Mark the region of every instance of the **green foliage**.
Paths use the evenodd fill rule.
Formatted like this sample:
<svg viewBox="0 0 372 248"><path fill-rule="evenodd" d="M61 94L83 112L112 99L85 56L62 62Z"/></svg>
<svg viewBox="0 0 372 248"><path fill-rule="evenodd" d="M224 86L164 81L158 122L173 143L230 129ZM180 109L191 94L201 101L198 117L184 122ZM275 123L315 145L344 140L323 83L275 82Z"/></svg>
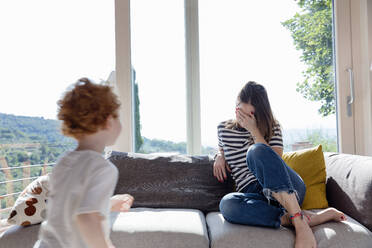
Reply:
<svg viewBox="0 0 372 248"><path fill-rule="evenodd" d="M44 119L43 117L38 117L18 116L0 113L0 144L19 143L37 142L52 143L71 143L71 139L64 136L60 133L60 122L55 120Z"/></svg>
<svg viewBox="0 0 372 248"><path fill-rule="evenodd" d="M39 153L35 152L33 152L30 157L30 163L33 164L39 164L41 159L40 160L40 156Z"/></svg>
<svg viewBox="0 0 372 248"><path fill-rule="evenodd" d="M175 142L156 139L148 139L144 137L144 141L143 145L139 151L138 152L143 153L147 153L168 152L176 152L182 154L186 154L187 152L187 146L186 142ZM214 155L217 151L217 149L212 147L202 147L202 154Z"/></svg>
<svg viewBox="0 0 372 248"><path fill-rule="evenodd" d="M144 141L143 145L139 151L137 152L145 153L166 152L177 152L185 154L186 152L186 142L181 142L177 143L169 141L162 140L156 139L148 139L144 137Z"/></svg>
<svg viewBox="0 0 372 248"><path fill-rule="evenodd" d="M337 152L337 137L335 136L331 136L324 132L320 129L316 130L308 131L305 140L308 141L315 146L321 144L322 146L322 150L325 152Z"/></svg>
<svg viewBox="0 0 372 248"><path fill-rule="evenodd" d="M60 123L56 120L48 120L38 117L31 117L10 115L0 113L0 144L7 144L7 146L0 148L0 155L5 157L9 166L19 166L28 161L33 164L53 163L65 151L73 149L76 145L75 141L62 135L59 130ZM22 146L17 146L18 143Z"/></svg>
<svg viewBox="0 0 372 248"><path fill-rule="evenodd" d="M19 163L23 163L27 161L28 161L29 158L27 153L22 151L18 151L17 153L16 151L17 160Z"/></svg>
<svg viewBox="0 0 372 248"><path fill-rule="evenodd" d="M323 117L335 113L334 77L333 72L333 48L332 25L332 0L299 0L298 5L304 10L300 13L296 13L294 17L282 23L291 33L296 49L302 51L301 59L308 67L303 73L305 78L303 82L298 82L296 90L302 94L306 99L313 101L320 101L322 105L318 111Z"/></svg>
<svg viewBox="0 0 372 248"><path fill-rule="evenodd" d="M35 165L49 163L54 163L59 156L66 151L73 149L76 145L75 141L62 135L59 130L59 122L55 120L45 120L44 118L9 115L0 113L0 146L0 156L5 157L9 167L14 167L23 166L27 164ZM13 180L29 177L39 177L42 173L42 167L33 167L29 169L18 168L11 170L12 177L6 180ZM0 195L11 193L21 192L29 181L18 181L13 183L13 192L8 192L5 184L0 184ZM0 170L0 182L5 181L6 179L4 171ZM1 207L5 209L6 199L2 199L0 202ZM47 172L51 171L53 167L48 167ZM30 174L23 174L30 169ZM17 195L13 197L16 201Z"/></svg>
<svg viewBox="0 0 372 248"><path fill-rule="evenodd" d="M135 152L139 152L141 147L142 146L144 141L141 134L140 112L139 106L140 104L138 88L138 84L136 80L136 71L133 69L132 68L134 87L134 111L135 131L135 148L134 146Z"/></svg>
<svg viewBox="0 0 372 248"><path fill-rule="evenodd" d="M134 85L134 91L135 109L134 113L135 123L135 151L138 152L143 144L144 141L141 135L140 113L139 107L140 103L138 92L138 85L136 82Z"/></svg>

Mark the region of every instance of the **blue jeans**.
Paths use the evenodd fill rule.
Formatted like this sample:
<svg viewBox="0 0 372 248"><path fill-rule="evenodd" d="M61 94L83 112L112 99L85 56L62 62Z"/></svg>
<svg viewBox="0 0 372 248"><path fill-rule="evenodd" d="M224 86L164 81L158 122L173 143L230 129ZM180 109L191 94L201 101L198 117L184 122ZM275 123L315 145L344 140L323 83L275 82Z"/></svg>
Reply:
<svg viewBox="0 0 372 248"><path fill-rule="evenodd" d="M232 223L279 228L281 223L280 218L285 214L285 210L272 196L272 192L282 192L293 193L296 195L299 205L301 205L305 196L306 188L304 183L301 177L283 161L281 157L267 145L262 143L258 143L251 146L248 151L246 157L248 167L258 180L248 185L240 192L236 192L225 195L220 202L220 211L226 220Z"/></svg>

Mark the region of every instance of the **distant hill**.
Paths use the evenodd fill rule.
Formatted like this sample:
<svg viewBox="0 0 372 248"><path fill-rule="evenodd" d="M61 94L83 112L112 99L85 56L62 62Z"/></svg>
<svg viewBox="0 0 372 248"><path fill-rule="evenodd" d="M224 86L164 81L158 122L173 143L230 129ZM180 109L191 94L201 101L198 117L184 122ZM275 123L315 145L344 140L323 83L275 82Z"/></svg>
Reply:
<svg viewBox="0 0 372 248"><path fill-rule="evenodd" d="M19 116L8 114L0 113L0 144L19 143L48 143L52 144L59 143L69 143L73 142L73 140L62 135L60 131L60 122L56 120L46 119L42 117L37 117Z"/></svg>
<svg viewBox="0 0 372 248"><path fill-rule="evenodd" d="M18 116L9 114L0 113L0 151L1 149L1 144L25 144L24 146L29 147L28 143L39 143L46 144L50 147L62 147L65 143L67 147L71 148L75 143L73 139L63 136L60 131L60 121L48 119L41 117ZM145 153L160 152L168 151L173 152L186 153L186 142L181 142L177 143L170 141L154 139L148 139L144 137L144 142L139 152ZM215 149L211 147L203 147L203 153L207 154L211 154L215 153Z"/></svg>
<svg viewBox="0 0 372 248"><path fill-rule="evenodd" d="M155 139L149 139L145 137L143 137L143 144L140 149L139 152L148 153L154 153L166 151L173 152L177 152L181 154L186 154L187 152L187 146L186 142L180 142L176 143L171 141ZM202 146L202 154L206 154L213 155L217 152L216 148L207 146L207 147Z"/></svg>
<svg viewBox="0 0 372 248"><path fill-rule="evenodd" d="M73 147L75 143L73 139L63 136L60 131L60 122L56 120L46 119L42 117L37 117L19 116L0 113L0 145L2 144L37 143L46 144L50 147L60 147L65 146L69 148ZM308 141L315 145L319 144L323 144L323 147L330 151L335 151L337 136L336 129L323 129L319 130L315 129L288 129L283 130L284 150L289 151L292 149L291 145L296 142ZM186 143L182 142L176 143L171 141L154 139L150 139L143 137L144 142L139 151L145 153L171 151L173 152L186 153ZM202 149L203 154L211 154L215 153L215 147L203 147Z"/></svg>

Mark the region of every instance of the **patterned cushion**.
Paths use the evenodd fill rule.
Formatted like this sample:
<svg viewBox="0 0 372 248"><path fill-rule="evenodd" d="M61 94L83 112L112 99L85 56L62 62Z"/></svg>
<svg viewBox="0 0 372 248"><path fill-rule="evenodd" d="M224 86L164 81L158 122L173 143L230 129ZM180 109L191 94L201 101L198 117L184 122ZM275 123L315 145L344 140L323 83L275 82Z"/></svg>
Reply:
<svg viewBox="0 0 372 248"><path fill-rule="evenodd" d="M13 224L25 226L42 222L46 216L46 200L48 195L49 189L48 191L49 174L39 177L27 186L23 192L19 196L10 212L10 214L7 220L9 224Z"/></svg>

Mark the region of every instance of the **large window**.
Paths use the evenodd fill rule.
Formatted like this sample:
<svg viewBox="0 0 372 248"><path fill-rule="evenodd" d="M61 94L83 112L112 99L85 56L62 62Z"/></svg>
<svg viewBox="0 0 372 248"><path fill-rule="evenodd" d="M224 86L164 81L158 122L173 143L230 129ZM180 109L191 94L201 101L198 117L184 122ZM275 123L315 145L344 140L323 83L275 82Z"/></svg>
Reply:
<svg viewBox="0 0 372 248"><path fill-rule="evenodd" d="M131 41L132 47L131 56L133 71L133 78L135 85L134 95L135 101L135 151L144 153L157 152L175 152L186 153L186 126L185 59L184 0L161 0L159 1L131 1Z"/></svg>
<svg viewBox="0 0 372 248"><path fill-rule="evenodd" d="M335 150L336 139L335 130L335 108L337 104L337 124L339 147L341 152L365 154L364 150L371 146L365 132L370 133L370 94L364 94L369 87L369 62L368 53L370 36L368 36L370 6L365 2L323 0L319 1L259 1L191 0L186 2L186 27L187 51L187 69L200 63L201 91L199 87L199 73L187 72L187 89L192 88L193 92L192 97L187 94L187 102L198 101L201 92L202 121L198 109L187 110L187 123L192 123L196 130L193 134L187 127L188 153L199 154L200 140L198 124L202 123L202 144L209 146L216 144L215 133L215 127L220 120L233 117L232 108L218 110L216 100L205 101L217 94L221 102L227 98L227 102L233 102L240 87L248 80L256 80L265 85L268 89L276 116L283 125L285 140L289 141L293 137L294 143L286 144L286 150L295 149L319 143L325 144L325 150ZM123 21L116 24L118 32L117 52L128 58L117 70L121 76L118 80L118 85L128 90L121 99L128 101L127 93L131 92L129 60L131 55L130 43L127 37L132 29L132 35L136 32L128 19L130 9L133 18L134 12L130 5L135 5L137 1L124 0L116 2L118 19ZM355 78L363 77L362 84L355 84L355 94L360 96L359 102L350 103L352 85L351 75L345 69L355 66ZM118 148L124 151L131 150L131 134L135 130L129 129ZM157 7L165 2L161 2L152 10L156 13L147 17L150 26L164 9L172 11L172 2L159 11ZM189 49L189 44L195 45L199 35L196 20L200 23L200 54L197 45ZM230 91L220 93L222 87L218 83L229 84ZM123 111L123 116L128 120L132 119L131 111ZM355 123L362 123L361 129L354 128ZM258 66L247 64L254 59ZM349 113L350 108L354 108L355 116ZM333 47L333 28L335 32L335 43ZM337 102L335 95L335 80L337 87ZM332 65L334 51L336 64ZM247 60L242 63L238 59L242 57ZM219 75L218 81L212 82L217 77L212 75ZM287 59L296 61L288 64ZM146 1L149 7L153 1ZM287 90L277 92L278 88ZM242 34L249 34L249 39ZM272 79L273 73L278 78ZM334 11L334 26L332 8ZM200 12L199 19L195 17ZM168 21L178 25L173 20ZM354 31L350 32L352 24ZM304 101L298 103L298 98ZM254 51L250 46L255 45ZM282 101L286 104L279 106ZM287 99L291 99L291 105Z"/></svg>
<svg viewBox="0 0 372 248"><path fill-rule="evenodd" d="M237 95L240 90L247 81L255 81L264 85L267 90L274 114L282 126L285 151L295 150L322 144L325 151L337 151L336 118L334 112L328 112L329 108L334 106L334 100L328 106L325 100L330 97L334 99L333 90L334 83L332 59L332 10L330 5L318 10L309 10L310 6L299 7L296 1L290 0L274 1L250 1L205 0L199 1L199 5L201 85L201 102L202 146L217 146L217 126L219 122L229 119L234 118L235 103ZM292 19L297 13L304 18ZM309 59L309 51L314 60L320 60L315 62ZM306 33L302 34L299 28L303 28ZM311 101L319 97L322 101Z"/></svg>
<svg viewBox="0 0 372 248"><path fill-rule="evenodd" d="M200 52L191 49L192 57L200 60L200 85L202 154L214 154L217 143L217 126L220 122L234 117L235 100L240 89L247 81L252 80L264 85L268 92L274 114L282 125L285 151L290 151L322 144L325 151L337 151L337 137L335 107L333 53L332 16L331 1L323 1L319 4L307 2L303 6L292 0L278 1L248 1L204 0L191 7L191 11L199 10L199 40ZM198 35L195 29L191 29L191 37L185 37L184 25L190 25L184 21L184 1L161 0L163 1L131 1L131 56L134 73L135 130L136 152L162 152L169 151L186 152L185 63L185 40L191 39ZM191 118L198 118L198 114L193 113Z"/></svg>

